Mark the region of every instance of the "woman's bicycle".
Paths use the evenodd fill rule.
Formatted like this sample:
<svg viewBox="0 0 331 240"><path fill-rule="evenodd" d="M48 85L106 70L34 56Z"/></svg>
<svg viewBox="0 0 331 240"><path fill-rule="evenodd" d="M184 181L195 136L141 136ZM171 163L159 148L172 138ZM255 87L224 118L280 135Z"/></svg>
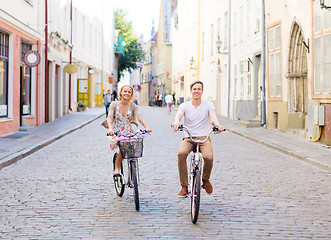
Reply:
<svg viewBox="0 0 331 240"><path fill-rule="evenodd" d="M123 160L120 167L120 175L113 176L114 183L116 192L118 196L122 197L125 190L125 186L133 188L135 207L136 210L139 211L139 197L138 186L140 183L139 175L138 158L142 157L143 149L143 136L146 132L145 130L141 130L131 134L125 134L115 133L115 135L119 137L118 141L120 150ZM118 152L116 152L113 157L113 165L114 171Z"/></svg>
<svg viewBox="0 0 331 240"><path fill-rule="evenodd" d="M188 196L190 196L191 200L191 221L195 224L197 221L199 213L200 203L200 198L202 183L202 166L203 158L201 153L199 150L199 145L207 141L210 136L212 132L216 132L218 130L217 127L213 127L209 132L208 136L203 140L194 140L188 128L182 125L180 125L178 130L187 132L189 137L192 142L196 144L196 145L193 150L191 156L189 176Z"/></svg>

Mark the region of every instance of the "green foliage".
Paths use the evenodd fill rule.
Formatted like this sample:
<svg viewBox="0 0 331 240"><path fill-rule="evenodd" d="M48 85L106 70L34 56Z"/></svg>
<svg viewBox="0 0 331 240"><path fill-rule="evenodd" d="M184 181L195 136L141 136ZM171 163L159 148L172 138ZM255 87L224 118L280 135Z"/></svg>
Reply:
<svg viewBox="0 0 331 240"><path fill-rule="evenodd" d="M139 40L133 30L132 22L126 20L126 14L123 10L119 9L115 11L115 29L120 31L119 32L118 36L121 36L126 44L125 47L125 56L119 61L118 70L118 76L121 76L125 70L132 72L131 71L138 68L138 64L144 57L144 52L141 45L138 40Z"/></svg>

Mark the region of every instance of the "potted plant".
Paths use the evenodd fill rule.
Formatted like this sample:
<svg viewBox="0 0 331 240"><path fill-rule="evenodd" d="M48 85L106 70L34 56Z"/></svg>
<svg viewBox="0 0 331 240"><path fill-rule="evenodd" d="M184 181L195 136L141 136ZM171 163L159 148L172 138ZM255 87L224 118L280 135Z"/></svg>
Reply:
<svg viewBox="0 0 331 240"><path fill-rule="evenodd" d="M86 110L86 106L85 103L79 102L78 103L77 110L78 112L85 111Z"/></svg>

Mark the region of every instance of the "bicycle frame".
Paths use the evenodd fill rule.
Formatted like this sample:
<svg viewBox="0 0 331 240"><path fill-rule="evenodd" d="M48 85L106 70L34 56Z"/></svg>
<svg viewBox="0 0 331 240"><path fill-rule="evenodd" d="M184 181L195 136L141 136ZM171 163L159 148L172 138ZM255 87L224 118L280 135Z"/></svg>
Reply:
<svg viewBox="0 0 331 240"><path fill-rule="evenodd" d="M182 125L180 125L179 130L187 132L188 135L192 143L195 143L196 145L193 150L191 154L190 170L189 173L188 195L191 199L191 219L194 224L196 223L198 218L200 205L200 193L202 185L202 163L203 159L202 155L199 150L201 144L207 141L213 131L218 131L217 127L213 127L209 132L205 139L203 140L197 140L193 139L193 138L189 130L189 129Z"/></svg>
<svg viewBox="0 0 331 240"><path fill-rule="evenodd" d="M188 194L190 198L192 194L192 190L193 182L192 184L193 178L192 176L195 174L195 170L197 169L200 171L200 175L202 171L202 162L203 160L202 155L199 151L199 143L197 143L196 150L196 152L192 152L191 156L190 167L189 173L190 171L189 178Z"/></svg>
<svg viewBox="0 0 331 240"><path fill-rule="evenodd" d="M135 205L136 210L139 211L139 195L138 186L140 185L139 168L138 163L138 159L142 154L142 148L141 151L137 155L133 155L135 153L131 152L132 155L129 155L126 152L123 159L121 167L121 171L123 175L118 176L114 176L114 182L117 195L121 197L124 193L125 185L131 188L133 188ZM120 136L129 137L127 138L133 137L139 133L137 132L132 134L126 135L122 135L118 133L114 133L118 136ZM115 163L117 158L117 153L115 153L113 159L114 169L115 167ZM146 131L141 131L142 135L146 133ZM118 154L122 154L122 148L121 150ZM140 146L143 147L143 145Z"/></svg>
<svg viewBox="0 0 331 240"><path fill-rule="evenodd" d="M131 188L133 187L133 184L131 170L131 166L130 162L133 161L135 162L136 169L135 170L137 174L138 186L140 185L139 169L138 158L132 158L128 159L123 159L123 163L122 161L123 166L125 166L123 171L124 183L126 185Z"/></svg>

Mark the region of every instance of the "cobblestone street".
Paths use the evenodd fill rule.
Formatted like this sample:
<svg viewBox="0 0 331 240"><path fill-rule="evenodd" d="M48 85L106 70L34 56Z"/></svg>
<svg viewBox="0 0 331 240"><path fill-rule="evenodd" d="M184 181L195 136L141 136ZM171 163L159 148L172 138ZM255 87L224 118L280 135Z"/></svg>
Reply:
<svg viewBox="0 0 331 240"><path fill-rule="evenodd" d="M100 126L104 118L99 119L34 153L18 162L0 170L0 216L0 239L196 239L331 239L331 207L330 173L254 142L229 132L212 136L214 152L214 165L211 178L215 193L207 195L203 189L198 224L192 225L190 218L190 198L182 199L176 197L180 189L177 168L177 151L183 133L173 133L170 127L176 113L167 114L165 108L149 107L139 107L142 115L153 131L151 135L146 135L144 142L144 154L139 163L141 184L139 188L140 204L140 212L135 211L132 189L126 189L123 198L116 196L112 176L112 152L109 148L105 129Z"/></svg>

